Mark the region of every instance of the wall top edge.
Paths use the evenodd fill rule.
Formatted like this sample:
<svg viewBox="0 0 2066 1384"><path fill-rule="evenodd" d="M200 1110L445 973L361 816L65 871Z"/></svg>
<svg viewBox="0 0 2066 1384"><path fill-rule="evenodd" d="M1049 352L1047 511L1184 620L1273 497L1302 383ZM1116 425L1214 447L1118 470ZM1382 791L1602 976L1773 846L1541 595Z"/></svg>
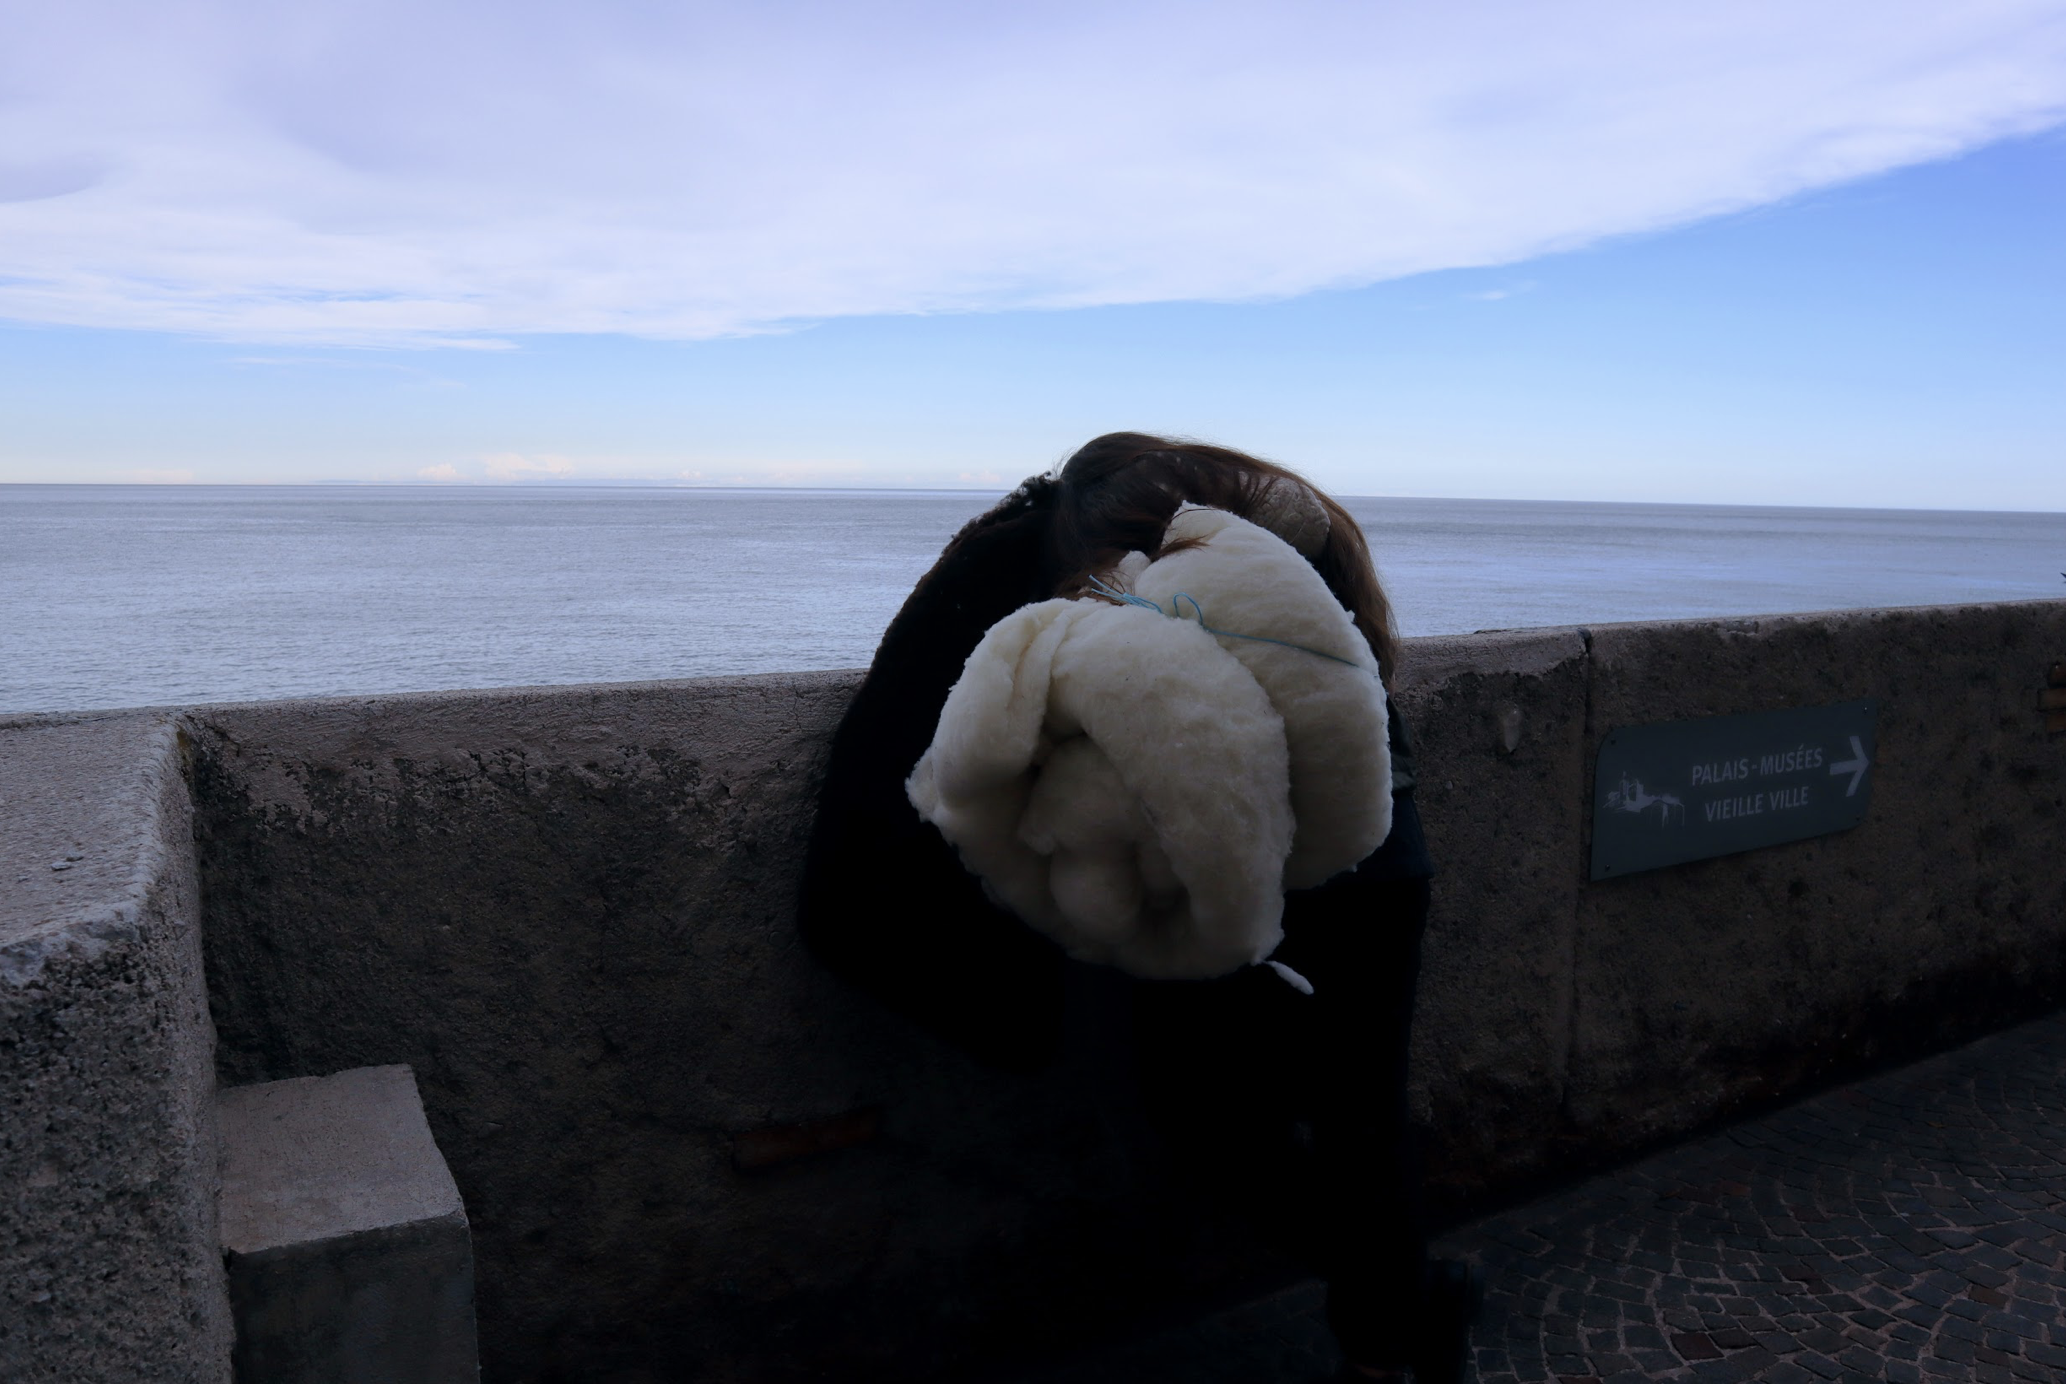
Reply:
<svg viewBox="0 0 2066 1384"><path fill-rule="evenodd" d="M167 796L177 792L183 800L175 729L165 718L97 716L16 728L0 740L0 981L17 987L37 978L51 959L71 952L95 957L109 946L135 939L152 885L177 861L186 841L185 827L167 823Z"/></svg>
<svg viewBox="0 0 2066 1384"><path fill-rule="evenodd" d="M508 685L499 687L407 691L0 714L0 731L38 726L77 725L135 717L192 718L204 723L214 716L290 707L316 712L526 700L566 703L597 696L673 695L690 688L764 694L787 687L814 692L862 678L865 667L610 682ZM1568 625L1481 629L1468 633L1419 636L1403 639L1402 691L1435 683L1462 671L1477 671L1476 656L1498 658L1497 671L1537 671L1562 658L1559 650L1583 646L1594 633L1612 633L1623 638L1645 629L1678 630L1708 627L1737 631L1780 625L1857 622L1901 616L2066 611L2066 597L2025 601L1861 608ZM1509 665L1507 655L1519 655L1522 663Z"/></svg>
<svg viewBox="0 0 2066 1384"><path fill-rule="evenodd" d="M158 705L144 707L0 714L0 731L51 725L70 725L133 718L208 720L215 716L291 707L316 712L526 700L572 702L587 697L673 694L687 688L726 689L763 693L789 688L813 690L842 682L859 682L865 668L722 675L687 678L563 684L522 684L483 688L442 689Z"/></svg>

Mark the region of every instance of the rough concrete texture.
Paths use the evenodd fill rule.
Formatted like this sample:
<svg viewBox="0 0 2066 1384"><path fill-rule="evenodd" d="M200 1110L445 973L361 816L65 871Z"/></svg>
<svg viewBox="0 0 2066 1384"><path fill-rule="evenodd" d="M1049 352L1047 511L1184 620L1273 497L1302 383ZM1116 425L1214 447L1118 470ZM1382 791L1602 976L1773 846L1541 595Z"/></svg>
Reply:
<svg viewBox="0 0 2066 1384"><path fill-rule="evenodd" d="M1416 793L1438 870L1416 1020L1416 1114L1439 1137L1432 1166L1454 1202L1524 1179L1557 1162L1571 1033L1577 920L1584 873L1574 854L1586 815L1589 786L1585 754L1586 641L1579 630L1553 629L1410 642L1396 692L1420 744L1420 781Z"/></svg>
<svg viewBox="0 0 2066 1384"><path fill-rule="evenodd" d="M221 1233L236 1321L236 1377L245 1384L456 1384L478 1378L470 1240L463 1203L426 1123L413 1078L407 1066L385 1066L223 1090L218 1107L222 1144Z"/></svg>
<svg viewBox="0 0 2066 1384"><path fill-rule="evenodd" d="M790 914L818 765L855 675L822 675L198 709L194 714L210 968L227 1078L251 1081L408 1061L473 1217L486 1371L494 1379L922 1378L1034 1331L1087 1330L1256 1267L1142 1196L1074 1068L1030 1080L988 1075L845 993L801 953ZM1398 696L1422 739L1422 806L1440 866L1417 1040L1416 1081L1445 1203L1457 1214L1874 1063L1975 1035L2066 996L2066 862L2056 850L2066 737L2047 738L2035 703L2047 664L2066 655L2066 604L2042 603L1409 640ZM1847 834L1597 885L1585 879L1591 761L1613 726L1864 697L1884 701L1873 816ZM742 1173L735 1147L823 1149ZM764 1133L772 1126L880 1131L843 1142Z"/></svg>
<svg viewBox="0 0 2066 1384"><path fill-rule="evenodd" d="M162 717L116 716L0 720L0 1377L12 1381L226 1381L229 1377L229 1318L217 1242L215 1206L214 1054L202 973L190 815L175 731Z"/></svg>
<svg viewBox="0 0 2066 1384"><path fill-rule="evenodd" d="M196 715L209 952L225 1081L241 1083L407 1061L471 1215L484 1369L490 1379L797 1378L823 1367L846 1379L913 1376L972 1351L1028 1314L1108 1316L1144 1296L1181 1292L1183 1264L1139 1228L1079 1072L1030 1081L991 1074L888 1017L820 971L795 937L793 899L820 758L856 678L839 674L211 709ZM883 1111L874 1139L743 1173L734 1164L741 1138L778 1126L822 1127L870 1106ZM1103 1266L1057 1283L1056 1264Z"/></svg>

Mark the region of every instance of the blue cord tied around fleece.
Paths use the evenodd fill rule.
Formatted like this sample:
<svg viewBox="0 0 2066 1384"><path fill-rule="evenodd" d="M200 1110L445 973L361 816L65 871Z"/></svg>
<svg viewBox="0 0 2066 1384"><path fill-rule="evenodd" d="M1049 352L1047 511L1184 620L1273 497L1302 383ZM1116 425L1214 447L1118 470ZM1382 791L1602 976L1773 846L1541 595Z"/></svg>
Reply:
<svg viewBox="0 0 2066 1384"><path fill-rule="evenodd" d="M1213 635L1275 644L1355 668L1360 667L1352 661L1318 650L1286 641L1218 629L1207 624L1200 603L1188 593L1178 592L1171 597L1171 608L1165 611L1161 605L1144 597L1118 590L1093 575L1089 582L1096 594L1119 603L1142 607L1172 618L1181 618L1181 603L1188 602L1201 629ZM1261 963L1297 992L1309 996L1314 995L1314 988L1308 979L1292 968L1278 961L1268 960Z"/></svg>
<svg viewBox="0 0 2066 1384"><path fill-rule="evenodd" d="M1093 575L1090 584L1095 593L1112 601L1149 609L1171 618L1181 618L1181 605L1189 602L1199 628L1212 635L1278 645L1354 668L1361 668L1354 661L1288 641L1225 630L1210 626L1206 621L1200 603L1187 592L1177 592L1171 598L1171 608L1166 610L1158 603L1135 594L1120 591Z"/></svg>

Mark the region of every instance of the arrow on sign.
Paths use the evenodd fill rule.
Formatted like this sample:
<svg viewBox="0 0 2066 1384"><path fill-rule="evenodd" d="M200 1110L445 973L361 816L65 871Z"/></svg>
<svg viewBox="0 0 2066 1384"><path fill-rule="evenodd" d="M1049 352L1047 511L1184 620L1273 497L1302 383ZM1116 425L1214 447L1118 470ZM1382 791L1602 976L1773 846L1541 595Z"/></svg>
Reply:
<svg viewBox="0 0 2066 1384"><path fill-rule="evenodd" d="M1852 776L1846 790L1846 797L1854 796L1862 779L1869 767L1869 762L1863 749L1860 737L1854 735L1849 737L1853 759L1831 764L1829 770L1830 776L1840 776L1848 772Z"/></svg>

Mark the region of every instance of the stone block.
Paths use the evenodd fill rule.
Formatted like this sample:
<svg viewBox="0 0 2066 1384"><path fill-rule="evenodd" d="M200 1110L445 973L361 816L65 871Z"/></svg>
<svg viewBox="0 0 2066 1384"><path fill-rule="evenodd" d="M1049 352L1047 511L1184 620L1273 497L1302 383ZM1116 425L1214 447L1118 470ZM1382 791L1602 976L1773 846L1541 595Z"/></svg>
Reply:
<svg viewBox="0 0 2066 1384"><path fill-rule="evenodd" d="M219 1094L219 1118L224 1150L220 1225L236 1326L235 1375L242 1384L454 1384L478 1379L470 1234L461 1197L429 1131L410 1067L395 1064L229 1089Z"/></svg>

